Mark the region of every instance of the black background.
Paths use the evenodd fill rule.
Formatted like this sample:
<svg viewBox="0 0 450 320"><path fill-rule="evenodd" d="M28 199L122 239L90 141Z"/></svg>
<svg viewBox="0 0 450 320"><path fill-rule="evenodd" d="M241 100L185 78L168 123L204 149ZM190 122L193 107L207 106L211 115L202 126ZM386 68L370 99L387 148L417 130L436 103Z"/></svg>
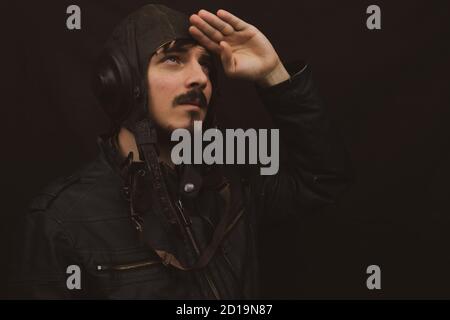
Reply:
<svg viewBox="0 0 450 320"><path fill-rule="evenodd" d="M450 242L449 137L450 104L449 89L449 7L442 1L407 0L399 1L290 1L284 0L251 2L229 1L185 1L160 2L191 14L202 8L213 10L224 8L259 28L270 40L283 60L306 59L312 67L319 90L349 149L358 178L337 207L313 213L299 212L299 219L287 225L274 225L264 233L261 249L263 296L270 298L450 298L450 259L448 247ZM1 281L8 278L7 268L17 249L10 238L20 231L19 220L32 196L54 178L68 174L97 155L95 137L108 128L108 121L90 91L89 75L92 62L111 30L122 18L149 1L71 1L19 1L1 5L1 128L1 237L0 241ZM270 125L251 83L222 81L223 97L219 117L225 127L262 127ZM366 29L366 9L371 3L381 6L382 30ZM366 286L366 267L372 264L381 266L381 290L369 291ZM81 7L81 30L68 30L66 9L71 3Z"/></svg>

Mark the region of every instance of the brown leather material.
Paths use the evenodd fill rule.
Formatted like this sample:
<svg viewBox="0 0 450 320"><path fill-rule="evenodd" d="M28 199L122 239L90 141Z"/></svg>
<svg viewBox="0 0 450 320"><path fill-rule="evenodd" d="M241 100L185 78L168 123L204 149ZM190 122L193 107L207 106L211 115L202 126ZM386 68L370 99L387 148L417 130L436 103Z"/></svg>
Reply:
<svg viewBox="0 0 450 320"><path fill-rule="evenodd" d="M148 170L152 176L153 191L155 192L164 214L170 223L174 223L178 220L165 183L159 164L157 151L156 150L156 133L155 129L151 124L149 120L145 119L135 124L134 133L136 141L140 153L142 153L142 157L145 161Z"/></svg>
<svg viewBox="0 0 450 320"><path fill-rule="evenodd" d="M242 211L240 207L235 207L242 205L240 201L233 201L229 183L225 183L222 175L217 171L210 172L206 186L221 186L219 192L224 201L225 205L224 215L221 219L214 232L211 241L201 253L189 222L189 211L178 207L173 204L166 185L163 174L160 167L156 150L156 133L149 120L145 119L137 123L133 131L140 152L152 177L152 184L153 190L165 217L172 224L177 224L186 242L190 244L194 252L197 257L197 261L191 266L184 265L176 258L174 254L160 249L149 243L153 250L158 253L165 264L169 264L178 269L187 271L188 270L202 269L208 265L221 243L226 234L231 228L236 217ZM136 181L130 181L134 190L138 189L132 184ZM132 207L131 211L133 214L134 210ZM192 173L191 176L195 177Z"/></svg>
<svg viewBox="0 0 450 320"><path fill-rule="evenodd" d="M178 269L186 271L202 269L207 266L213 257L226 235L233 227L243 214L244 210L241 202L235 201L234 204L231 198L231 192L230 185L228 182L219 192L225 202L226 207L224 215L217 226L212 237L211 241L203 251L194 265L190 267L182 265L178 259L172 254L168 252L160 250L154 250L161 257L163 264L172 266Z"/></svg>

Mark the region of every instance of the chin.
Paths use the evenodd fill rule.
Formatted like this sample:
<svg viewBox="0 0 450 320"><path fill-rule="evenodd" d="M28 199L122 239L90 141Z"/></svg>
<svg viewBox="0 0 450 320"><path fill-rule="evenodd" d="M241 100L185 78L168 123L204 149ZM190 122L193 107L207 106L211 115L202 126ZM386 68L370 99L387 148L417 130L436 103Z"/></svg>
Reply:
<svg viewBox="0 0 450 320"><path fill-rule="evenodd" d="M175 130L178 129L186 129L190 131L194 130L193 129L194 119L190 118L189 118L185 120L180 120L169 123L166 127L170 133Z"/></svg>
<svg viewBox="0 0 450 320"><path fill-rule="evenodd" d="M203 117L197 112L193 113L189 113L185 115L185 116L170 123L168 127L170 131L172 131L176 129L182 129L180 128L186 129L190 131L193 131L194 125L194 121L203 121Z"/></svg>

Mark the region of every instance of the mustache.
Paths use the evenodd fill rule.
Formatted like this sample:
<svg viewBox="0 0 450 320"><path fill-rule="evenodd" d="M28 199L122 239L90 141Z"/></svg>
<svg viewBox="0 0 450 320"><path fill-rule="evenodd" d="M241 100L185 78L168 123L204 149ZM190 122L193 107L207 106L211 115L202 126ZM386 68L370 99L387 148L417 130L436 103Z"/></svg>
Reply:
<svg viewBox="0 0 450 320"><path fill-rule="evenodd" d="M207 101L206 97L203 92L199 89L192 89L186 93L178 96L174 99L173 104L174 107L181 104L193 104L191 103L197 104L202 108L206 108L207 106Z"/></svg>

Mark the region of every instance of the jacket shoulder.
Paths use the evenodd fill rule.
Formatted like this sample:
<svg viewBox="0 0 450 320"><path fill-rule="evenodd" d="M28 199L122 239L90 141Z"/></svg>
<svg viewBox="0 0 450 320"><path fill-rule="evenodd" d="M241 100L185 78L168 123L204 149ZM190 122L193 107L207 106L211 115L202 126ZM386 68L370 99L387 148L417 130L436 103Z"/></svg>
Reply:
<svg viewBox="0 0 450 320"><path fill-rule="evenodd" d="M32 211L43 211L49 208L54 200L62 193L64 189L76 183L80 179L80 175L74 174L69 176L60 178L54 181L47 186L33 198L28 208Z"/></svg>
<svg viewBox="0 0 450 320"><path fill-rule="evenodd" d="M120 183L120 178L106 162L102 158L98 158L77 172L69 176L56 179L35 196L30 203L29 208L30 212L37 211L55 210L64 215L72 208L84 201L89 201L90 198L101 196L113 190L117 193L117 187Z"/></svg>

